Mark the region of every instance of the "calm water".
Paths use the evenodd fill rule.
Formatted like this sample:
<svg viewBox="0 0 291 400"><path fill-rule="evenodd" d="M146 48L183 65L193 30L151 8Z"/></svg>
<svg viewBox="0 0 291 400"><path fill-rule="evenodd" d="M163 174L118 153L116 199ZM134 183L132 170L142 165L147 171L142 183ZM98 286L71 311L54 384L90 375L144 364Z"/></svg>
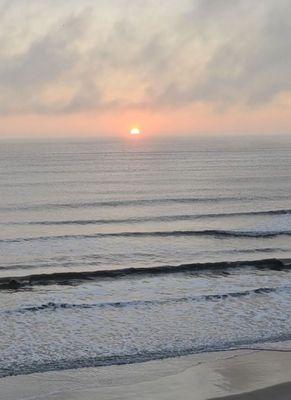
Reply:
<svg viewBox="0 0 291 400"><path fill-rule="evenodd" d="M151 141L140 138L126 141L52 142L47 143L17 142L0 142L0 277L12 277L59 272L84 271L175 265L196 262L255 260L270 258L291 259L291 139L275 138L266 140L252 139L210 139ZM70 368L121 362L131 362L271 340L283 340L291 337L291 271L258 270L250 268L234 268L227 274L223 271L134 276L78 282L67 282L66 286L57 284L27 286L17 291L0 290L0 376L43 370Z"/></svg>

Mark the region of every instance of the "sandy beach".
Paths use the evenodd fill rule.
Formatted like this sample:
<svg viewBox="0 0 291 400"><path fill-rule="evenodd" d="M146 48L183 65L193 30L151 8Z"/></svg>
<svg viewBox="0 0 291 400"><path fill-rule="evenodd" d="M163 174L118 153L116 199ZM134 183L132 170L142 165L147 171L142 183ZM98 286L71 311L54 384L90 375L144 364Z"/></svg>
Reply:
<svg viewBox="0 0 291 400"><path fill-rule="evenodd" d="M284 344L285 351L272 351L246 350L201 354L137 364L52 372L5 378L0 381L1 398L8 400L29 400L33 399L46 400L121 400L130 399L152 400L175 400L179 398L186 400L226 399L257 400L286 400L291 398L291 374L290 370L291 353L287 350L291 347Z"/></svg>

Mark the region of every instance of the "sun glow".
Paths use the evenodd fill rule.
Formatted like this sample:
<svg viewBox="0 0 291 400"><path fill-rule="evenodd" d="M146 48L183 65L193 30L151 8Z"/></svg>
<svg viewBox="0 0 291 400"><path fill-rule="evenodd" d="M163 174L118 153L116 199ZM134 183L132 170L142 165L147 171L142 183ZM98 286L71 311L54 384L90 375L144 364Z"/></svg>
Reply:
<svg viewBox="0 0 291 400"><path fill-rule="evenodd" d="M139 135L141 133L140 129L135 127L136 128L132 128L130 131L130 134L133 135Z"/></svg>

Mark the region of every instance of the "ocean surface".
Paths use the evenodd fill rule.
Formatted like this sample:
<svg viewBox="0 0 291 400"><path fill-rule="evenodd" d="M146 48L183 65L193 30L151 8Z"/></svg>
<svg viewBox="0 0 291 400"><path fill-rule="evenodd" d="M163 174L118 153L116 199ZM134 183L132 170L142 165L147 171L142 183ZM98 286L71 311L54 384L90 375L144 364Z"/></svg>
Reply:
<svg viewBox="0 0 291 400"><path fill-rule="evenodd" d="M121 140L59 141L40 142L24 141L0 141L0 377L42 371L134 362L198 352L248 346L256 343L291 340L291 270L288 263L291 258L291 137L245 138L150 139L136 137ZM159 274L151 271L159 266Z"/></svg>

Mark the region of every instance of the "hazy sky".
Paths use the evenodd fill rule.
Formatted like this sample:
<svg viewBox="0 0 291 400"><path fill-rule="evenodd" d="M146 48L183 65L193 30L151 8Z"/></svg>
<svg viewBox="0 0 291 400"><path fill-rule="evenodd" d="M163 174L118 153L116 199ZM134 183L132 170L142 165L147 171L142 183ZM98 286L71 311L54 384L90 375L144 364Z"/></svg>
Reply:
<svg viewBox="0 0 291 400"><path fill-rule="evenodd" d="M235 133L291 133L291 0L0 0L0 136L27 135L65 135L126 134L131 126L139 125L145 134Z"/></svg>

